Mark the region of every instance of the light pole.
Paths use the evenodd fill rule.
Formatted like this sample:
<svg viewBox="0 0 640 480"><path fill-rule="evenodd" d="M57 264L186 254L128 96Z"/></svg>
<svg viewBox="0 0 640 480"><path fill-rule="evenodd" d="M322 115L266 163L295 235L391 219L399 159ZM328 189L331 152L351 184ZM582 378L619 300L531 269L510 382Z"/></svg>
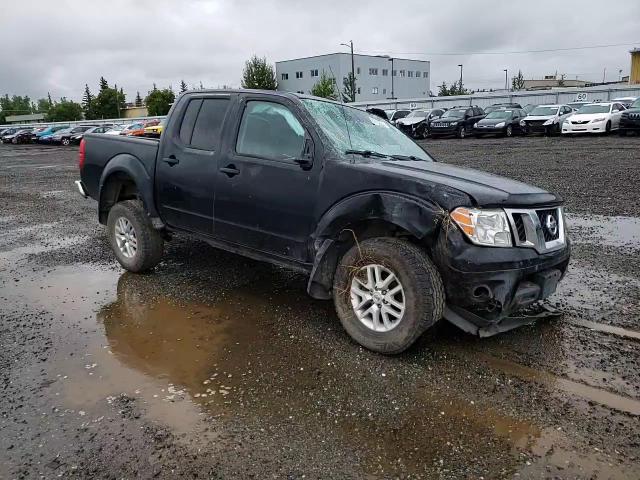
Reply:
<svg viewBox="0 0 640 480"><path fill-rule="evenodd" d="M388 59L391 63L391 95L390 99L395 99L394 92L394 58L392 57Z"/></svg>
<svg viewBox="0 0 640 480"><path fill-rule="evenodd" d="M356 96L355 87L355 72L354 61L353 42L351 39L349 43L350 44L342 43L339 45L350 47L351 63L351 72L352 74L351 81L352 101L355 101L355 94Z"/></svg>
<svg viewBox="0 0 640 480"><path fill-rule="evenodd" d="M460 68L460 81L459 86L460 94L462 94L463 82L463 66L462 64L458 64L458 65Z"/></svg>
<svg viewBox="0 0 640 480"><path fill-rule="evenodd" d="M508 85L508 70L506 69L504 69L505 75L505 91L509 92Z"/></svg>

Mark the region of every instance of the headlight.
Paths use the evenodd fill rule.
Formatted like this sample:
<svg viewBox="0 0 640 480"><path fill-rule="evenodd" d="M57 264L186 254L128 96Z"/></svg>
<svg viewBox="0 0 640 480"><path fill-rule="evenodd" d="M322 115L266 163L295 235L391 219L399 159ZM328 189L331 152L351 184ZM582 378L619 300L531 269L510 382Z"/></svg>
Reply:
<svg viewBox="0 0 640 480"><path fill-rule="evenodd" d="M602 118L597 118L592 120L592 123L595 123L604 121L607 119L604 117L600 117Z"/></svg>
<svg viewBox="0 0 640 480"><path fill-rule="evenodd" d="M557 118L553 118L548 120L542 125L551 125L557 122Z"/></svg>
<svg viewBox="0 0 640 480"><path fill-rule="evenodd" d="M478 123L477 122L474 124L474 128L477 128L478 127Z"/></svg>
<svg viewBox="0 0 640 480"><path fill-rule="evenodd" d="M496 123L495 128L501 128L505 126L505 122L501 122L497 124Z"/></svg>
<svg viewBox="0 0 640 480"><path fill-rule="evenodd" d="M471 208L459 207L449 214L455 222L472 242L478 245L500 247L511 247L512 243L510 229L506 213L500 209L484 210Z"/></svg>
<svg viewBox="0 0 640 480"><path fill-rule="evenodd" d="M519 124L521 127L525 127L526 126L526 122L524 120L520 120Z"/></svg>

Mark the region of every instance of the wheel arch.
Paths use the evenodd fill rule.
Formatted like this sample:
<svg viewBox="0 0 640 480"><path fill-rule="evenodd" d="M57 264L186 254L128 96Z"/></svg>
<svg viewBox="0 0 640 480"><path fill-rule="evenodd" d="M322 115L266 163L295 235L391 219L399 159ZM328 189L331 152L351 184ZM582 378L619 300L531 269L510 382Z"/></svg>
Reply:
<svg viewBox="0 0 640 480"><path fill-rule="evenodd" d="M358 194L347 198L337 203L322 216L312 237L316 253L307 288L308 293L314 298L323 299L331 298L334 273L340 259L350 248L358 242L368 238L387 236L396 237L403 237L420 244L427 249L437 237L442 220L447 212L437 204L410 196L395 192L376 191Z"/></svg>
<svg viewBox="0 0 640 480"><path fill-rule="evenodd" d="M152 219L159 218L154 205L153 194L153 180L147 172L140 160L130 154L120 154L109 161L100 178L98 209L100 223L106 224L110 209L119 201L131 199L139 199L143 202L146 212Z"/></svg>

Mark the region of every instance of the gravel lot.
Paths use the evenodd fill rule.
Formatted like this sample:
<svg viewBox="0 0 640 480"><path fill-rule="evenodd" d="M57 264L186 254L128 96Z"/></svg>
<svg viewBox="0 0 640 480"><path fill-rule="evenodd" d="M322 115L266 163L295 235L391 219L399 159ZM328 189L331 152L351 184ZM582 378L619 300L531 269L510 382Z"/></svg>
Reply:
<svg viewBox="0 0 640 480"><path fill-rule="evenodd" d="M178 236L169 246L164 262L150 275L125 274L111 255L93 201L80 198L75 191L77 149L0 145L0 479L69 477L86 478L391 478L573 478L640 479L640 139L612 137L571 139L539 137L424 141L425 147L440 160L513 177L561 193L566 199L574 252L569 274L549 303L563 310L562 317L487 339L473 338L442 322L407 353L393 358L378 356L355 346L341 329L331 303L308 299L301 275L215 250L201 242Z"/></svg>

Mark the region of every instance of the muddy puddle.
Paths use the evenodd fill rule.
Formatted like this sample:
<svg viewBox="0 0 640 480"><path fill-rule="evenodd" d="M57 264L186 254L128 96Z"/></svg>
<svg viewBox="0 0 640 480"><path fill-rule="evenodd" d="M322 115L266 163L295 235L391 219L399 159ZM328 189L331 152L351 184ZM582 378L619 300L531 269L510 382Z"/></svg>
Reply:
<svg viewBox="0 0 640 480"><path fill-rule="evenodd" d="M310 445L326 442L354 455L367 473L443 471L461 461L474 462L478 457L494 463L497 472L512 472L522 468L522 453L549 460L551 450L560 468L582 457L570 449L571 441L558 432L509 415L481 401L475 403L432 386L440 379L426 374L417 382L394 373L403 359L382 359L350 344L346 360L336 354L336 346L346 341L329 302L310 301L302 288L295 289L257 280L242 288L220 285L203 288L162 275L136 275L86 266L56 268L4 285L1 297L8 303L29 305L55 314L59 347L46 368L52 382L48 393L54 402L89 423L97 421L123 402L135 402L146 417L186 437L213 442L225 425L240 421L257 429L282 428L293 436L305 431ZM544 374L512 363L490 360L491 368L637 415L639 403L582 384ZM593 460L598 467L604 460Z"/></svg>
<svg viewBox="0 0 640 480"><path fill-rule="evenodd" d="M577 243L591 243L601 245L617 247L629 247L635 249L640 249L640 218L634 217L609 216L597 215L587 215L567 214L567 225L571 239Z"/></svg>

